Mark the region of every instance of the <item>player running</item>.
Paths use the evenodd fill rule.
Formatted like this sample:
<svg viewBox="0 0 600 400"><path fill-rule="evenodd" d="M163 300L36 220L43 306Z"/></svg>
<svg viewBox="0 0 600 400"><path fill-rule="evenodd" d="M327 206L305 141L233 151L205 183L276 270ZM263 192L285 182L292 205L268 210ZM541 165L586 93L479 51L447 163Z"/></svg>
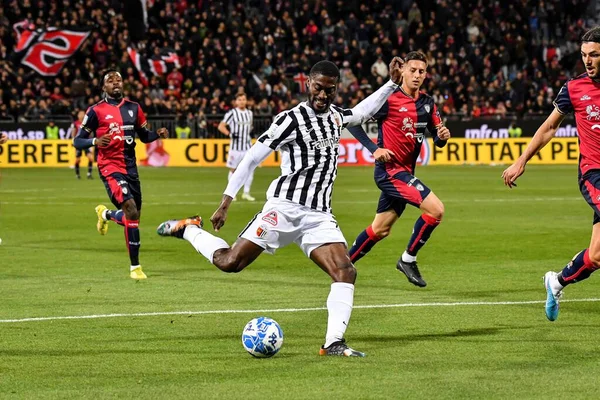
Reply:
<svg viewBox="0 0 600 400"><path fill-rule="evenodd" d="M99 174L105 186L111 201L118 210L109 210L103 205L98 205L95 209L98 218L97 229L102 236L107 233L109 220L125 227L125 237L131 262L130 275L132 279L147 279L139 263L140 236L139 229L139 222L142 203L141 187L136 163L135 148L136 144L135 139L136 134L143 143L149 143L158 139L168 137L167 128L159 128L156 132L148 130L146 118L139 104L123 98L123 81L120 73L115 70L109 70L102 77L102 89L105 94L104 99L88 109L74 142L75 148L83 150L98 145L98 164ZM97 137L90 138L93 134Z"/></svg>
<svg viewBox="0 0 600 400"><path fill-rule="evenodd" d="M420 287L426 286L418 268L416 260L418 251L423 247L434 230L440 223L444 214L444 205L440 200L427 186L414 176L415 165L427 130L432 134L436 147L444 147L451 135L449 130L443 124L433 98L419 90L426 76L427 66L426 56L420 52L411 52L406 55L402 84L375 115L379 127L378 145L393 152L391 162L376 162L374 177L381 193L376 214L372 224L359 234L349 252L350 258L353 264L364 256L381 240L389 235L392 227L402 214L407 204L417 207L423 212L415 223L411 237L406 248L397 263L397 269L405 274L411 283ZM348 129L354 134L364 131L360 125Z"/></svg>
<svg viewBox="0 0 600 400"><path fill-rule="evenodd" d="M525 151L518 160L503 172L502 177L505 184L511 189L515 185L515 180L524 173L527 162L539 151L550 142L566 115L574 113L578 132L580 153L578 177L580 190L584 198L594 211L592 236L590 246L576 254L560 273L549 271L544 275L544 284L547 295L545 311L548 320L553 321L557 319L559 311L559 302L563 289L568 285L587 279L596 269L600 268L600 206L600 27L594 27L582 35L580 52L587 72L570 80L563 85L554 102L554 110L538 129Z"/></svg>
<svg viewBox="0 0 600 400"><path fill-rule="evenodd" d="M279 114L271 126L250 149L232 176L224 193L221 204L210 219L216 232L224 225L231 202L251 172L275 150L282 152L281 176L272 181L267 193L267 201L262 210L248 224L232 247L223 240L202 229L201 217L166 221L159 226L158 233L164 236L173 236L187 240L199 252L223 272L240 272L249 265L264 251L271 253L291 243L296 243L308 257L330 276L333 281L327 302L328 320L325 343L320 350L320 355L349 356L365 356L361 352L351 349L345 342L344 336L352 310L356 271L348 256L345 239L331 211L331 198L337 167L339 140L343 128L365 122L378 110L400 82L402 60L394 58L390 65L391 80L352 109L342 109L331 104L336 97L340 74L336 65L328 61L319 61L310 71L308 86L309 98L295 107Z"/></svg>
<svg viewBox="0 0 600 400"><path fill-rule="evenodd" d="M225 114L223 119L218 126L218 130L225 135L231 138L226 166L230 169L228 177L229 180L246 153L251 148L251 133L253 129L253 114L251 110L247 109L247 98L245 93L238 93L235 97L235 103L236 107ZM241 198L248 201L253 201L257 200L250 194L251 185L253 180L253 173L248 175L248 179L244 184L244 190Z"/></svg>

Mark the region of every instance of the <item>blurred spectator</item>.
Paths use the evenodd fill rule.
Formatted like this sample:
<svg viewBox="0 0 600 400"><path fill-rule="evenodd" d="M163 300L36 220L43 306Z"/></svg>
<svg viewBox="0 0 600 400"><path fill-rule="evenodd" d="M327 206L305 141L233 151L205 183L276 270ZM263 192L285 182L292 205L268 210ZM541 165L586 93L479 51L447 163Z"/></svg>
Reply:
<svg viewBox="0 0 600 400"><path fill-rule="evenodd" d="M105 67L115 66L122 72L125 88L132 98L139 101L148 115L193 115L207 128L206 115L222 114L232 107L232 101L239 90L247 93L250 107L258 113L273 115L296 104L305 95L292 78L300 72L306 73L314 62L327 58L341 66L340 105L351 106L388 78L388 61L395 55L401 56L412 50L424 50L429 60L429 76L422 89L434 94L445 115L469 118L546 113L555 95L565 80L583 71L579 58L579 37L588 27L588 0L483 1L479 0L449 1L337 1L255 0L231 2L166 0L147 1L149 28L146 41L136 43L139 53L146 58L159 55L162 48L170 47L177 51L181 68L163 76L150 76L149 87L143 86L127 53L130 37L122 13L122 2L111 0L64 0L32 9L31 3L5 0L0 20L0 118L48 119L50 115L73 114L100 100L98 76ZM92 35L57 77L38 77L26 68L8 61L16 38L12 25L30 15L37 26L72 27L82 24L93 27Z"/></svg>

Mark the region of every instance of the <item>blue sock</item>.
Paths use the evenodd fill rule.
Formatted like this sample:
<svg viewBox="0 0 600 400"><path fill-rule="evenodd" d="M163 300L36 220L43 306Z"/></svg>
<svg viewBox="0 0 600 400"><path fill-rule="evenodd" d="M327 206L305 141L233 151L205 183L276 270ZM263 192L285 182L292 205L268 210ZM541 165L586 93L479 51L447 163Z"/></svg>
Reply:
<svg viewBox="0 0 600 400"><path fill-rule="evenodd" d="M376 236L371 226L369 226L363 231L359 234L349 252L350 259L354 263L359 260L369 252L379 240L382 240L377 236Z"/></svg>
<svg viewBox="0 0 600 400"><path fill-rule="evenodd" d="M125 225L124 220L125 222L124 215L124 214L122 210L114 210L116 211L111 210L107 210L106 215L107 220L111 220L116 223L123 226Z"/></svg>
<svg viewBox="0 0 600 400"><path fill-rule="evenodd" d="M412 235L408 243L406 250L408 254L412 256L416 256L418 252L425 244L431 235L434 229L438 226L441 221L431 216L426 214L422 214L416 221L414 226Z"/></svg>
<svg viewBox="0 0 600 400"><path fill-rule="evenodd" d="M564 286L581 281L586 279L597 269L589 259L589 249L585 249L576 255L568 265L563 269L558 278L560 284Z"/></svg>
<svg viewBox="0 0 600 400"><path fill-rule="evenodd" d="M139 220L125 220L125 234L126 242L129 252L131 264L132 266L139 265L140 234L139 231Z"/></svg>

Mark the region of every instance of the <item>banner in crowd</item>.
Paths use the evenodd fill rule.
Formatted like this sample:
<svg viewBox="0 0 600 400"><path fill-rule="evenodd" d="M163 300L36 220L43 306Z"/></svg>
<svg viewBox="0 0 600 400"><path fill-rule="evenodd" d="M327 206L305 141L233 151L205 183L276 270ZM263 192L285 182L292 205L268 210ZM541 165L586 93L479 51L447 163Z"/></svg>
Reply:
<svg viewBox="0 0 600 400"><path fill-rule="evenodd" d="M54 27L40 28L28 20L24 20L13 25L17 38L14 49L14 53L11 58L13 62L18 62L29 67L41 75L46 76L56 76L68 61L77 51L80 48L91 33L91 29L62 29Z"/></svg>
<svg viewBox="0 0 600 400"><path fill-rule="evenodd" d="M144 86L149 86L149 77L153 75L158 76L165 75L169 73L173 70L180 67L179 58L175 50L167 48L161 50L159 55L153 55L152 58L147 58L136 49L128 46L127 51L138 72L140 79Z"/></svg>
<svg viewBox="0 0 600 400"><path fill-rule="evenodd" d="M457 138L452 140L443 148L434 147L432 139L424 140L417 165L482 165L511 164L524 151L531 139L463 139ZM229 148L229 140L219 139L169 139L156 141L149 144L137 143L136 149L138 164L144 166L165 167L225 167ZM73 165L75 153L71 140L11 140L0 147L0 168L11 167L67 167ZM530 164L576 164L579 156L577 138L556 138L530 160ZM371 166L374 162L373 156L356 139L340 139L339 148L339 166ZM261 166L280 166L280 152L274 152Z"/></svg>

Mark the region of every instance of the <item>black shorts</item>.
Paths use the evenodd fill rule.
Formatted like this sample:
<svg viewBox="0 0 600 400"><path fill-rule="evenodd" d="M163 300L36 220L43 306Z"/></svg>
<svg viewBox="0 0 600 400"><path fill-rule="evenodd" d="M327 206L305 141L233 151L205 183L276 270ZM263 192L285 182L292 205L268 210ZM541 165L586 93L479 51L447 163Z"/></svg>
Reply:
<svg viewBox="0 0 600 400"><path fill-rule="evenodd" d="M108 194L111 201L118 209L122 208L123 203L130 199L135 201L138 211L141 210L142 204L142 198L141 185L139 179L136 177L119 173L114 173L107 176L100 176L106 188Z"/></svg>
<svg viewBox="0 0 600 400"><path fill-rule="evenodd" d="M385 172L376 170L375 177L375 181L381 192L377 209L377 213L382 213L392 208L399 217L402 213L408 203L418 208L424 200L432 191L417 178L408 172L398 172L392 176Z"/></svg>
<svg viewBox="0 0 600 400"><path fill-rule="evenodd" d="M581 178L579 182L580 190L584 198L594 211L593 220L593 226L600 221L600 170L593 170L588 172Z"/></svg>
<svg viewBox="0 0 600 400"><path fill-rule="evenodd" d="M86 155L92 154L92 148L88 148L84 150L78 149L76 149L76 157L78 158L82 156L84 151Z"/></svg>

